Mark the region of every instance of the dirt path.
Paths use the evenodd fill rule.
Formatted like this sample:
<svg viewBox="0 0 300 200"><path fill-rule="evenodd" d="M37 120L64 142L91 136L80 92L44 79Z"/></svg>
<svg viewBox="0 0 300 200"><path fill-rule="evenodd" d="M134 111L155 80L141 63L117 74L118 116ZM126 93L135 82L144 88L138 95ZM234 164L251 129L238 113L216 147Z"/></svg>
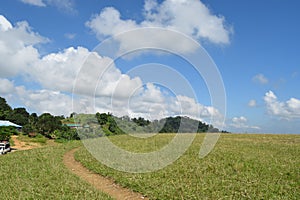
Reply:
<svg viewBox="0 0 300 200"><path fill-rule="evenodd" d="M68 168L75 174L83 179L87 182L94 186L96 188L100 190L114 198L118 200L142 200L140 199L148 200L148 198L138 193L132 191L128 189L116 184L112 179L106 178L98 174L94 173L90 171L86 168L79 162L75 160L74 156L74 152L79 149L73 149L65 154L64 157L64 163L66 166Z"/></svg>

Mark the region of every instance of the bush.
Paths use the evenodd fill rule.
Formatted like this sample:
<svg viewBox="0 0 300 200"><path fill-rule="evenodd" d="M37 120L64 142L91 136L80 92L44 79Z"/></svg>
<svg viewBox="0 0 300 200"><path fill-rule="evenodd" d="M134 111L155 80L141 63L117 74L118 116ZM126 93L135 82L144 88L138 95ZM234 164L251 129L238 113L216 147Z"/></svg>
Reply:
<svg viewBox="0 0 300 200"><path fill-rule="evenodd" d="M33 133L37 132L35 128L30 124L27 124L22 127L22 132L26 135L30 135L28 134Z"/></svg>
<svg viewBox="0 0 300 200"><path fill-rule="evenodd" d="M46 139L43 135L39 134L35 136L33 142L45 144L47 141L47 137Z"/></svg>
<svg viewBox="0 0 300 200"><path fill-rule="evenodd" d="M59 139L72 140L78 140L80 139L76 129L65 128L62 130L55 130L53 133L54 137L53 138L57 140Z"/></svg>
<svg viewBox="0 0 300 200"><path fill-rule="evenodd" d="M8 141L10 139L11 135L15 135L18 134L18 133L14 127L9 126L7 127L0 127L0 141L2 140L6 140Z"/></svg>

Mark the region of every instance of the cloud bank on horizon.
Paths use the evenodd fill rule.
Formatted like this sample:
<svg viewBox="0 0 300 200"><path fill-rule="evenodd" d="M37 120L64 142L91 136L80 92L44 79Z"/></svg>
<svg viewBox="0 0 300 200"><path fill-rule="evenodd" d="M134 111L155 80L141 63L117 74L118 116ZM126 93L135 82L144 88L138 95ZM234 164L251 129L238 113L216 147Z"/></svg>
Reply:
<svg viewBox="0 0 300 200"><path fill-rule="evenodd" d="M40 35L38 27L31 27L30 21L25 20L12 22L5 17L5 13L0 13L0 95L17 106L25 106L29 111L39 113L50 112L56 115L68 115L72 112L112 112L110 96L114 96L113 113L119 116L128 115L132 117L142 116L151 120L173 115L185 115L208 122L212 116L222 119L220 111L211 105L199 102L194 98L181 94L170 95L155 83L146 83L138 76L133 77L123 72L111 57L97 54L84 45L67 47L63 46L55 52L46 52L42 47L56 39L51 35ZM222 48L230 46L234 37L234 27L221 15L214 14L210 7L198 0L167 0L160 2L153 0L145 0L143 7L140 11L142 18L129 18L122 15L123 11L113 6L102 7L98 13L91 14L80 27L84 27L89 36L93 36L100 42L109 37L113 37L118 41L120 51L125 52L138 44L150 42L159 44L166 48L177 49L183 52L195 52L194 47L184 42L171 37L162 37L144 32L134 35L130 38L115 37L115 35L134 29L151 27L164 28L182 33L200 43L205 43L211 45L215 48ZM275 119L283 122L287 121L289 125L297 123L300 119L300 99L295 97L288 97L286 101L278 99L275 87L267 89L260 98L252 96L245 102L245 106L252 110L263 108L261 115L266 115L271 119ZM252 132L265 131L262 124L253 125L247 113L228 110L230 114L223 129ZM64 1L48 0L20 0L24 5L31 6L41 9L52 7L72 15L80 15L80 8L76 8L76 1L68 0ZM247 79L256 87L263 88L273 84L271 78L258 70L254 76ZM110 68L101 79L101 84L96 88L90 86L99 84L99 76L111 62ZM75 33L69 32L63 34L66 39L72 40L79 36ZM89 65L91 70L78 77L83 64ZM76 97L72 103L73 87L76 81ZM293 72L293 78L297 79L297 72ZM95 105L90 105L95 97ZM74 111L71 105L77 105ZM129 96L131 103L127 103ZM94 92L94 96L89 95Z"/></svg>

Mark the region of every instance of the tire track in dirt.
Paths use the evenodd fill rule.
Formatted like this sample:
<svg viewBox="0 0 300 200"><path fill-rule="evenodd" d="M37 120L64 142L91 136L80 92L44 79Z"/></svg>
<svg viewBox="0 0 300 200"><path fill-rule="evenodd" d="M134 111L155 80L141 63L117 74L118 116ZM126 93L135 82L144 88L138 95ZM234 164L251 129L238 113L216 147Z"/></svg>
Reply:
<svg viewBox="0 0 300 200"><path fill-rule="evenodd" d="M92 172L83 166L80 162L76 161L74 157L74 153L79 149L75 148L68 152L64 155L63 161L66 167L75 174L87 182L103 192L118 200L149 200L149 198L145 197L141 194L133 191L127 188L125 188L115 183L113 180Z"/></svg>

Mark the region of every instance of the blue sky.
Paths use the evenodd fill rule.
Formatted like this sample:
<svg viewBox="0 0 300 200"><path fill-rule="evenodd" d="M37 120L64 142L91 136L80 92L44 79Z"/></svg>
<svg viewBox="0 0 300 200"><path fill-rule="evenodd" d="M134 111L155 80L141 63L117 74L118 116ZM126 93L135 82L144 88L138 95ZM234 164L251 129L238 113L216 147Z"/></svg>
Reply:
<svg viewBox="0 0 300 200"><path fill-rule="evenodd" d="M51 0L6 0L1 2L0 11L0 72L0 96L5 97L12 106L25 106L31 112L49 112L67 115L73 110L89 112L98 111L106 112L111 110L118 115L142 116L152 119L167 115L184 114L209 122L210 115L226 119L224 129L235 132L286 133L300 133L300 51L299 0L232 1L208 0L197 1L172 0L160 1L149 0L143 1L91 0L87 1L71 0L61 1ZM211 98L203 79L182 57L159 52L138 54L130 58L123 58L113 61L114 65L103 76L97 92L91 85L98 85L99 73L90 74L82 69L83 62L95 47L104 39L125 31L144 27L160 27L181 32L195 40L205 48L220 72L226 91L227 112L225 116L218 106L211 105ZM176 89L172 95L172 88L164 87L149 82L155 73L143 77L142 72L130 74L130 70L141 69L137 66L156 62L172 72L172 68L188 81L191 86L195 96L188 92L179 80L169 75L169 84L173 84ZM112 58L103 56L104 52L98 52L98 57L89 59L94 67L110 62ZM148 36L138 35L134 38L118 39L120 46L128 44L129 39L133 41L142 41ZM175 42L167 39L157 42L169 48L175 48ZM74 89L79 94L72 104L72 86L81 85ZM108 106L113 95L114 99L114 106ZM86 82L75 81L77 74L79 78ZM127 107L128 99L130 99L132 107ZM97 97L90 97L93 90ZM91 98L98 102L93 106ZM85 75L89 76L89 81L85 80ZM198 109L201 113L193 112ZM156 74L162 72L155 70ZM151 35L147 40L151 41Z"/></svg>

